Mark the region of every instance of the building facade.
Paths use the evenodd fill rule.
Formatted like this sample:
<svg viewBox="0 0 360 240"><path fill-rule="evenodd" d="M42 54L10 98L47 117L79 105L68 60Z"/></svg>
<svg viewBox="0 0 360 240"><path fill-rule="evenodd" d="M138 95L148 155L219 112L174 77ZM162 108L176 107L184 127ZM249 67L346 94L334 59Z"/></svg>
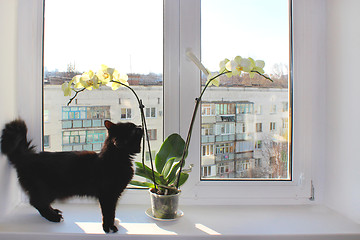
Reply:
<svg viewBox="0 0 360 240"><path fill-rule="evenodd" d="M287 88L230 87L222 86L209 88L203 98L201 109L201 169L201 178L206 179L246 179L250 178L263 179L288 179L289 175L289 96ZM84 91L67 107L69 97L64 97L60 85L44 84L44 150L49 151L78 151L82 150L99 151L107 134L104 124L105 119L115 122L125 122L130 121L140 125L140 114L137 101L129 90L124 87L114 91L106 87L92 91ZM153 159L164 138L163 133L163 93L161 85L132 86L144 103ZM148 151L145 159L150 160ZM140 153L135 160L140 161Z"/></svg>

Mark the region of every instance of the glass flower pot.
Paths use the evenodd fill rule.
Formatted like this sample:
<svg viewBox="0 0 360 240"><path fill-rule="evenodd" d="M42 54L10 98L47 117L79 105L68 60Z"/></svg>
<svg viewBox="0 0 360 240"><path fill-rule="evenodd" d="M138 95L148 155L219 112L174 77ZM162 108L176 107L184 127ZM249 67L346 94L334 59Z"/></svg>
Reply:
<svg viewBox="0 0 360 240"><path fill-rule="evenodd" d="M179 200L180 192L176 194L172 195L159 195L155 193L153 193L150 189L151 207L151 212L153 217L159 219L176 219L178 215L178 204Z"/></svg>

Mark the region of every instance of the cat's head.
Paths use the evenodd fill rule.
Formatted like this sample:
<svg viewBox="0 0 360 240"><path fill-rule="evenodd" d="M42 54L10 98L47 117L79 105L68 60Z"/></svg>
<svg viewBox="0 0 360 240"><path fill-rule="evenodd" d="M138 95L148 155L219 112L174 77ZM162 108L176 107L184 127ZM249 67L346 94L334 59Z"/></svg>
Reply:
<svg viewBox="0 0 360 240"><path fill-rule="evenodd" d="M125 123L120 123L115 124L110 121L106 120L104 124L108 131L108 136L110 143L120 150L126 152L130 154L139 153L141 149L141 140L143 136L143 130L141 127L129 122Z"/></svg>

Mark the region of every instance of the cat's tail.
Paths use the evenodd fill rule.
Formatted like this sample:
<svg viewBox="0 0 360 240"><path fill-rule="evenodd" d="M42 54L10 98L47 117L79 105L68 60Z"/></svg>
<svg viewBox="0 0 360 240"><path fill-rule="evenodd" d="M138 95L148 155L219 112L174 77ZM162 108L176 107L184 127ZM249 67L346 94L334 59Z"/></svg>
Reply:
<svg viewBox="0 0 360 240"><path fill-rule="evenodd" d="M31 145L31 141L27 141L27 127L24 121L20 119L18 119L13 121L6 124L5 127L2 132L1 141L1 152L6 155L7 155L10 161L10 162L14 163L14 159L17 159L11 157L18 154L22 154L28 152L33 152L35 147Z"/></svg>

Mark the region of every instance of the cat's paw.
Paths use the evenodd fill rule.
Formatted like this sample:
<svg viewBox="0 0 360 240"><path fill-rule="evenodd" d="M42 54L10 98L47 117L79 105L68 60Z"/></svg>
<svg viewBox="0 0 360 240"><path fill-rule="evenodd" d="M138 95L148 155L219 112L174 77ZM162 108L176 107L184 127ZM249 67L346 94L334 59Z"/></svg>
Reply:
<svg viewBox="0 0 360 240"><path fill-rule="evenodd" d="M118 231L118 228L117 227L113 225L111 227L109 224L109 226L105 224L103 224L103 228L104 232L109 233L110 233L110 229L112 233L114 233Z"/></svg>
<svg viewBox="0 0 360 240"><path fill-rule="evenodd" d="M55 211L41 212L41 215L48 220L52 222L61 222L63 221L63 217L61 213L61 211L57 211L53 210Z"/></svg>
<svg viewBox="0 0 360 240"><path fill-rule="evenodd" d="M56 213L61 215L62 213L62 211L58 209L53 209Z"/></svg>

